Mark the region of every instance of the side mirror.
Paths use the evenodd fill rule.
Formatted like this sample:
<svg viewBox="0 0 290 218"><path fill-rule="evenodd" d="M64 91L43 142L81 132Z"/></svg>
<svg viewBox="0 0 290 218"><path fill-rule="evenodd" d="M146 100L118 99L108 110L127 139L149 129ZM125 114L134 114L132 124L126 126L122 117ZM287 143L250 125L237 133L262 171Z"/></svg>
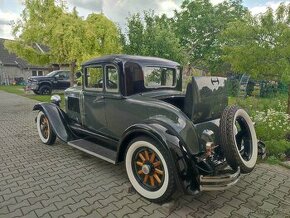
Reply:
<svg viewBox="0 0 290 218"><path fill-rule="evenodd" d="M83 74L79 71L75 73L75 75L77 79L81 77L82 75Z"/></svg>

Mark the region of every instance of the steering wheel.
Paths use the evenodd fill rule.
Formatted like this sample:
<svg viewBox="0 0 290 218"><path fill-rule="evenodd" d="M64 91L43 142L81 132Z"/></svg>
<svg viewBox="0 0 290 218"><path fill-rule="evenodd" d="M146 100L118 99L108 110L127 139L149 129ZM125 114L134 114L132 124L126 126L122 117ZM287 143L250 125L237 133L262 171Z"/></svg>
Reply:
<svg viewBox="0 0 290 218"><path fill-rule="evenodd" d="M112 89L116 89L118 87L116 83L110 80L108 80L107 83L107 88ZM103 79L99 79L101 80L98 80L96 84L93 86L96 88L102 88L103 86Z"/></svg>

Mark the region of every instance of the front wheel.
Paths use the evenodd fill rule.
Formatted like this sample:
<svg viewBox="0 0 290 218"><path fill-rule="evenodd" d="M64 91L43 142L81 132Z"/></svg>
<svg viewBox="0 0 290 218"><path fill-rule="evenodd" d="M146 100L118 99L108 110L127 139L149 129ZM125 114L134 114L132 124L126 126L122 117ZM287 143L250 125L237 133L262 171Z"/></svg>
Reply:
<svg viewBox="0 0 290 218"><path fill-rule="evenodd" d="M44 85L40 87L39 92L41 95L49 95L53 92L52 91L51 87L47 85Z"/></svg>
<svg viewBox="0 0 290 218"><path fill-rule="evenodd" d="M234 169L240 167L242 173L247 173L251 172L254 168L257 161L258 149L258 144L254 127L253 123L250 118L246 111L236 106L228 106L224 111L221 118L220 123L222 147L227 161L230 166Z"/></svg>
<svg viewBox="0 0 290 218"><path fill-rule="evenodd" d="M173 193L175 189L175 181L173 173L173 168L174 166L171 160L168 152L159 144L149 138L145 137L138 137L130 143L126 153L125 164L128 177L132 185L138 193L149 200L153 202L163 202L169 198Z"/></svg>
<svg viewBox="0 0 290 218"><path fill-rule="evenodd" d="M40 110L37 116L37 128L39 136L41 140L44 144L50 145L54 144L56 139L56 135L53 131L50 124L48 119L46 115L41 111Z"/></svg>

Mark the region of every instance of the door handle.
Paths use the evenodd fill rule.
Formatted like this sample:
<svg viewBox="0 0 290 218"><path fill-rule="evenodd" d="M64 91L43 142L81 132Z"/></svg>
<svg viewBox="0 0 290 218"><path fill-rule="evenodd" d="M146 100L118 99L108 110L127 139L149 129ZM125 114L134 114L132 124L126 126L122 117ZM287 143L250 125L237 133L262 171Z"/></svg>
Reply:
<svg viewBox="0 0 290 218"><path fill-rule="evenodd" d="M95 100L93 100L93 103L96 103L104 99L104 96L98 96L98 98L97 96Z"/></svg>

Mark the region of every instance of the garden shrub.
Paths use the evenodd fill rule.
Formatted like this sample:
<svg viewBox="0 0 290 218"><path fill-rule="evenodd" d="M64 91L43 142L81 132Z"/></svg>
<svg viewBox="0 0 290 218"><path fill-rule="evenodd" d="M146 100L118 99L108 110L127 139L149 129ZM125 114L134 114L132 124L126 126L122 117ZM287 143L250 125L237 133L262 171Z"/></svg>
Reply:
<svg viewBox="0 0 290 218"><path fill-rule="evenodd" d="M267 152L268 157L269 156L273 156L278 158L282 160L284 160L286 156L288 156L290 149L290 142L284 139L279 140L273 139L272 140L266 141L265 140Z"/></svg>
<svg viewBox="0 0 290 218"><path fill-rule="evenodd" d="M247 95L248 96L252 96L254 90L255 84L255 82L251 80L250 80L247 85L246 91Z"/></svg>
<svg viewBox="0 0 290 218"><path fill-rule="evenodd" d="M286 134L290 131L289 118L290 118L288 114L284 112L270 108L265 111L256 111L254 116L253 117L253 121L256 122L256 127L255 125L257 135L261 140L268 141L273 139L278 140L286 139ZM282 105L279 107L283 107Z"/></svg>
<svg viewBox="0 0 290 218"><path fill-rule="evenodd" d="M278 85L278 92L282 94L287 94L288 92L288 85L287 84L283 82L279 82Z"/></svg>
<svg viewBox="0 0 290 218"><path fill-rule="evenodd" d="M231 96L235 97L238 96L240 86L239 84L239 80L235 78L231 78L233 79L228 79L227 86L228 95Z"/></svg>
<svg viewBox="0 0 290 218"><path fill-rule="evenodd" d="M287 94L281 94L273 98L258 98L254 97L240 98L236 98L230 97L229 102L231 105L236 104L243 108L248 112L252 119L256 123L255 127L258 139L264 141L266 145L267 155L268 159L271 159L273 163L280 160L285 160L285 157L289 159L290 157L290 116L286 113L287 105Z"/></svg>
<svg viewBox="0 0 290 218"><path fill-rule="evenodd" d="M262 81L260 84L260 97L273 97L278 91L278 84L274 83L276 82L268 81Z"/></svg>

